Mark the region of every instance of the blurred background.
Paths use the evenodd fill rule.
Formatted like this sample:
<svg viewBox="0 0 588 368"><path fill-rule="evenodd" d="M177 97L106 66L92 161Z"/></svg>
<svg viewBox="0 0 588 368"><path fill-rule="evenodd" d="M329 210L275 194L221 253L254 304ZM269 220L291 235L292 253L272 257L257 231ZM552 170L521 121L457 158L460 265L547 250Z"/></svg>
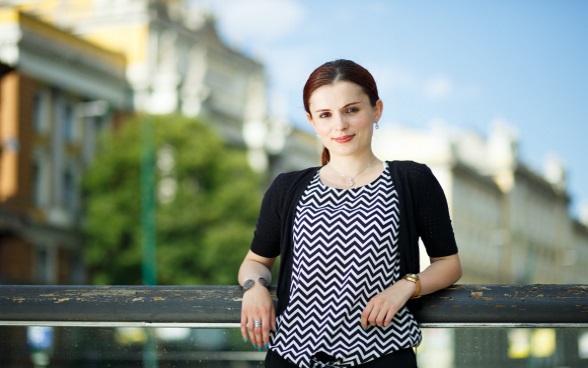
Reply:
<svg viewBox="0 0 588 368"><path fill-rule="evenodd" d="M237 284L236 273L251 238L263 192L277 173L319 165L320 145L306 120L300 93L309 73L323 62L339 58L353 59L374 73L386 109L374 138L374 148L381 160L409 159L429 164L447 195L464 270L461 283L584 283L588 278L588 174L586 166L588 127L588 71L587 3L583 1L418 1L201 0L0 0L0 284L206 285ZM498 341L487 348L510 363L542 366L587 366L588 334L506 330L475 341L470 332L434 329L419 352L419 360L436 359L435 367L468 366L473 362L456 348L458 343ZM12 342L24 337L21 332L1 332ZM576 347L564 353L559 344Z"/></svg>

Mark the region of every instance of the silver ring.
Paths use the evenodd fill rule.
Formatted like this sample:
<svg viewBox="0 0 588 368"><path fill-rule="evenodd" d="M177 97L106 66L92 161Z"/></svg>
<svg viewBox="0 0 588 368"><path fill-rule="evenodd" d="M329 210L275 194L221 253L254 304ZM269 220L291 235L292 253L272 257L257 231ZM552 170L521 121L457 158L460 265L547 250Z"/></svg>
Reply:
<svg viewBox="0 0 588 368"><path fill-rule="evenodd" d="M262 327L261 326L261 321L256 320L255 322L254 320L254 328Z"/></svg>

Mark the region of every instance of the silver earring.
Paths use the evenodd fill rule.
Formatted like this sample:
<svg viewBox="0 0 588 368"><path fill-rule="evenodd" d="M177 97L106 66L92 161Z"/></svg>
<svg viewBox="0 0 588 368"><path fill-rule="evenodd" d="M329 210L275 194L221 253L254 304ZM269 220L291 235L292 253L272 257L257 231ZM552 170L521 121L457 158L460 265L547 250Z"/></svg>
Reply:
<svg viewBox="0 0 588 368"><path fill-rule="evenodd" d="M378 122L375 122L375 129L379 129L379 127Z"/></svg>

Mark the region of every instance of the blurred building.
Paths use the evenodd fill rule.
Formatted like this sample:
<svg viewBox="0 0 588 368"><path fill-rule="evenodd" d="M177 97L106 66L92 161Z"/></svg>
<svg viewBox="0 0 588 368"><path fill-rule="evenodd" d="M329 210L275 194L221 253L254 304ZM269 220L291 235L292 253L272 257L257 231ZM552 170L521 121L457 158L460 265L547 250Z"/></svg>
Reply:
<svg viewBox="0 0 588 368"><path fill-rule="evenodd" d="M119 111L129 111L132 107L130 90L124 78L125 60L123 55L100 47L13 8L0 8L0 243L0 279L4 282L41 283L80 283L84 281L81 258L82 254L82 240L78 232L82 194L80 188L82 173L96 154L98 134L112 124Z"/></svg>
<svg viewBox="0 0 588 368"><path fill-rule="evenodd" d="M203 118L219 131L226 141L233 145L246 149L250 164L259 172L265 172L273 155L280 153L285 143L285 137L289 130L288 125L281 120L270 117L267 108L267 83L264 64L230 47L220 39L217 33L214 17L206 11L190 7L186 0L137 0L115 1L86 0L68 1L41 1L20 2L20 7L62 27L70 29L73 33L104 47L124 54L127 59L126 76L133 90L135 109L155 114L179 113L186 116Z"/></svg>
<svg viewBox="0 0 588 368"><path fill-rule="evenodd" d="M280 154L274 155L271 167L273 169L269 177L274 177L278 174L283 172L299 170L310 167L320 166L321 162L321 155L323 146L317 136L308 131L297 128L292 128L288 135Z"/></svg>
<svg viewBox="0 0 588 368"><path fill-rule="evenodd" d="M540 173L526 165L519 157L517 137L509 126L503 123L496 123L486 138L470 132L454 131L441 125L422 131L399 126L383 127L375 132L374 149L380 158L419 161L427 164L438 178L446 194L460 253L464 274L459 282L464 284L539 283L558 283L581 284L588 278L588 226L574 219L568 209L570 198L566 191L565 170L562 164L552 157L546 161L544 173ZM424 343L418 350L419 364L428 367L468 367L523 366L533 360L540 362L538 366L574 366L579 360L576 348L583 332L546 329L436 329L425 329ZM546 350L537 340L538 335L547 336L549 346L561 345L569 349L566 354L556 353L555 348ZM519 354L512 353L521 343L529 348ZM429 264L423 250L421 265Z"/></svg>
<svg viewBox="0 0 588 368"><path fill-rule="evenodd" d="M464 270L464 276L460 283L581 283L588 278L588 258L580 257L588 251L587 226L574 219L569 211L570 198L566 190L565 167L554 158L547 159L543 173L539 173L520 160L518 152L518 137L506 123L496 122L486 138L470 132L457 131L441 126L425 130L408 129L399 126L385 127L376 132L374 144L376 152L382 157L388 159L410 159L428 164L439 180L447 196Z"/></svg>
<svg viewBox="0 0 588 368"><path fill-rule="evenodd" d="M78 228L82 208L80 182L84 171L96 152L96 136L112 123L117 111L163 114L174 113L200 118L212 125L229 144L244 149L253 168L271 178L278 172L316 165L319 157L316 141L309 133L291 127L284 120L270 117L267 107L267 82L263 64L223 43L217 34L214 17L205 11L187 8L187 2L178 0L80 1L34 1L0 0L0 73L2 77L0 95L1 142L0 171L0 277L15 282L48 283L81 283L83 276Z"/></svg>

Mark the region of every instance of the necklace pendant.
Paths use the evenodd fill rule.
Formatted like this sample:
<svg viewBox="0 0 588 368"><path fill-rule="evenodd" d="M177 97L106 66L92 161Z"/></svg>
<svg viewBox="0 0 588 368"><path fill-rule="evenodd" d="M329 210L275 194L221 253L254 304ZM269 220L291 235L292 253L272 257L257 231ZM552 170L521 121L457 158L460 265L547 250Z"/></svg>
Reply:
<svg viewBox="0 0 588 368"><path fill-rule="evenodd" d="M349 187L353 187L355 184L354 180L353 179L349 179L348 184Z"/></svg>

